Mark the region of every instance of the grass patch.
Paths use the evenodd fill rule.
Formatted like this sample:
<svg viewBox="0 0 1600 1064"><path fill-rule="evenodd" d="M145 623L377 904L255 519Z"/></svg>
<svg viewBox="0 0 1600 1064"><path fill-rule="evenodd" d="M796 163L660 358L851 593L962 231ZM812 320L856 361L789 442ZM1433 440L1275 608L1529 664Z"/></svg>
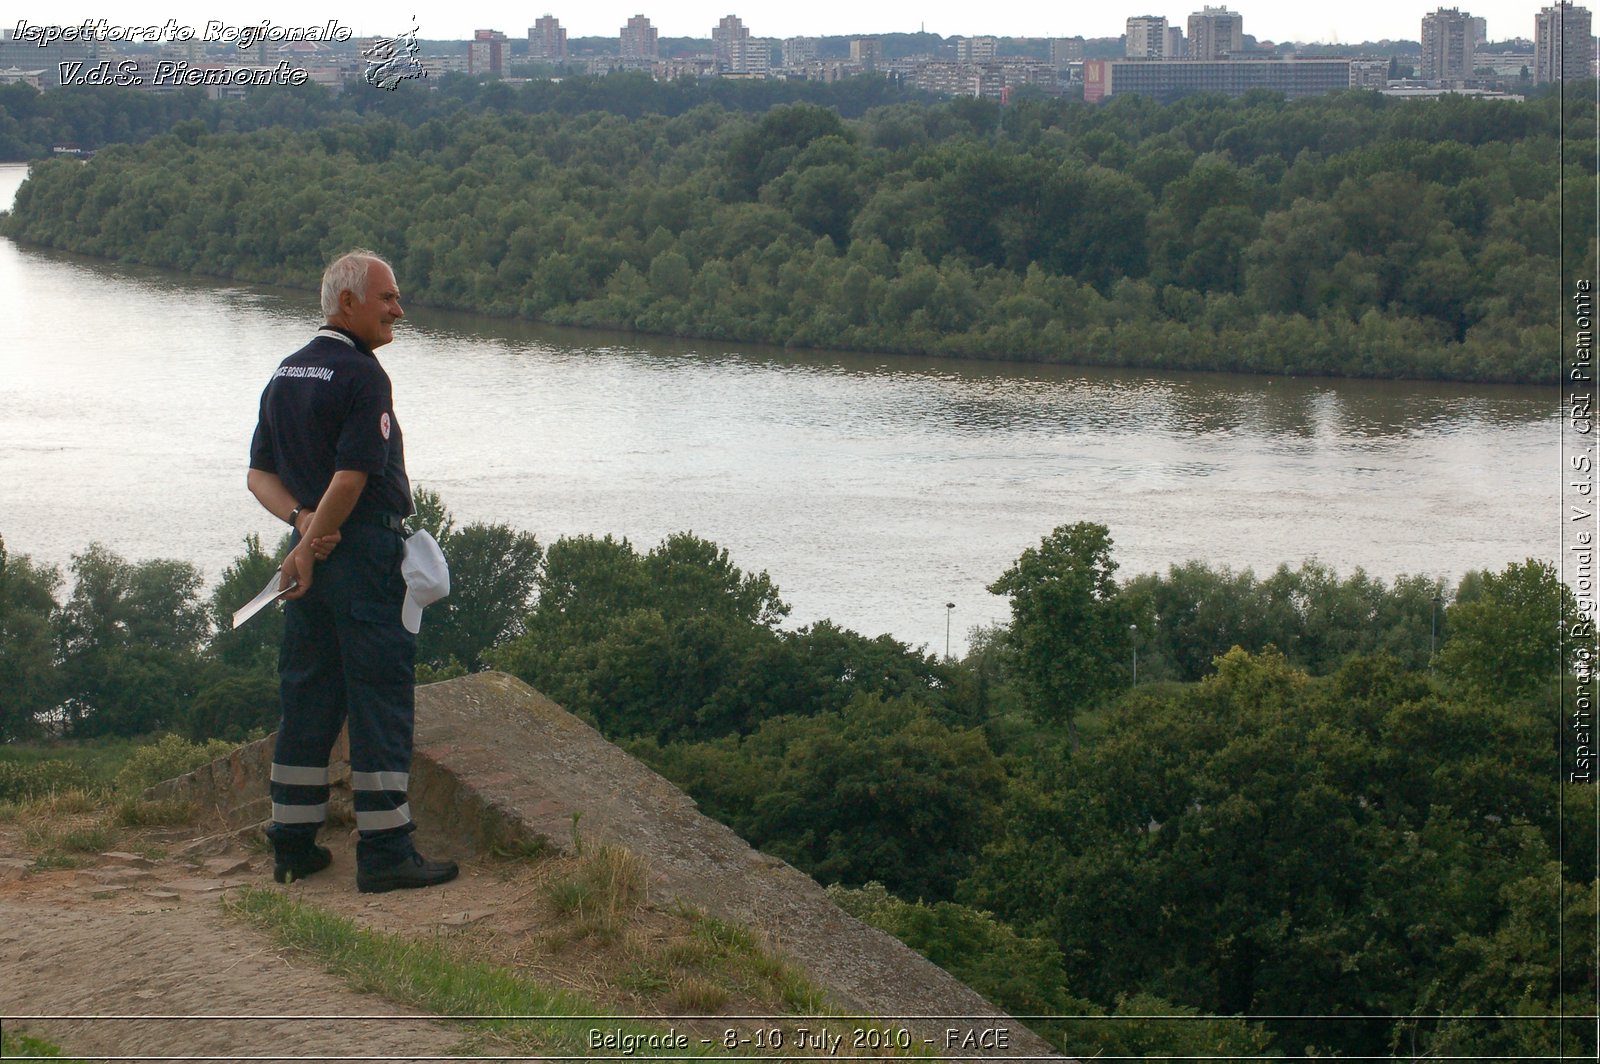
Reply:
<svg viewBox="0 0 1600 1064"><path fill-rule="evenodd" d="M104 823L94 823L65 830L58 835L58 843L60 848L70 853L85 854L96 854L111 848L114 836L110 828Z"/></svg>
<svg viewBox="0 0 1600 1064"><path fill-rule="evenodd" d="M227 911L264 929L281 943L311 955L358 990L375 993L393 1001L447 1016L492 1017L463 1022L474 1032L491 1032L503 1043L520 1049L563 1055L584 1055L591 1052L591 1032L599 1030L645 1038L663 1035L665 1030L618 1017L598 1023L591 1018L607 1012L594 1002L567 991L549 989L529 979L481 961L462 959L440 943L409 941L398 936L360 928L351 921L264 889L248 888L223 900ZM673 1050L674 1055L713 1055L711 1049L695 1043L685 1050Z"/></svg>
<svg viewBox="0 0 1600 1064"><path fill-rule="evenodd" d="M0 1032L0 1058L9 1057L37 1057L60 1058L62 1064L88 1064L79 1058L65 1058L61 1049L49 1041L20 1032L5 1030Z"/></svg>
<svg viewBox="0 0 1600 1064"><path fill-rule="evenodd" d="M86 791L93 788L94 783L89 774L82 766L66 760L50 759L27 763L11 762L0 762L0 800L11 802L35 800L70 791Z"/></svg>
<svg viewBox="0 0 1600 1064"><path fill-rule="evenodd" d="M198 809L192 801L173 799L149 801L134 798L121 801L112 810L112 822L121 827L171 827L189 824L195 819Z"/></svg>
<svg viewBox="0 0 1600 1064"><path fill-rule="evenodd" d="M725 1011L749 1015L766 1008L774 1016L818 1016L827 1006L827 994L797 967L771 951L751 932L680 901L664 910L651 905L649 898L650 871L647 861L622 846L584 842L572 856L553 860L542 869L547 876L540 890L558 925L543 935L544 948L574 959L595 987L607 987L628 997L635 1008L679 1014L710 1015Z"/></svg>
<svg viewBox="0 0 1600 1064"><path fill-rule="evenodd" d="M198 813L193 803L185 801L149 801L128 798L108 807L106 794L71 791L22 802L0 803L0 823L20 826L22 849L36 855L34 867L39 870L74 868L93 863L97 855L114 849L133 848L153 860L163 857L163 851L141 843L137 831L144 828L172 827L191 823Z"/></svg>
<svg viewBox="0 0 1600 1064"><path fill-rule="evenodd" d="M41 869L78 867L92 860L92 856L112 848L115 837L114 832L104 823L99 821L60 829L46 824L33 824L24 830L24 844L26 848L39 853L34 866Z"/></svg>
<svg viewBox="0 0 1600 1064"><path fill-rule="evenodd" d="M642 858L621 846L602 845L585 849L577 858L573 872L547 885L548 897L558 914L574 918L576 937L594 937L606 941L614 941L645 903L648 883L648 866Z"/></svg>
<svg viewBox="0 0 1600 1064"><path fill-rule="evenodd" d="M827 995L796 966L765 949L748 930L709 915L700 910L680 903L677 913L689 922L689 935L663 944L656 952L656 962L668 972L669 983L687 1011L716 1011L728 998L729 992L777 1004L786 1014L817 1015L827 1009ZM721 1001L714 1005L708 1003L720 993ZM690 1000L701 1004L690 1008Z"/></svg>
<svg viewBox="0 0 1600 1064"><path fill-rule="evenodd" d="M110 830L103 824L88 824L63 830L59 830L46 824L36 824L22 833L22 844L31 850L63 850L69 853L100 853L110 845Z"/></svg>
<svg viewBox="0 0 1600 1064"><path fill-rule="evenodd" d="M674 990L674 996L680 1008L686 1013L716 1013L727 1004L731 996L727 988L719 983L708 979L690 976L678 983Z"/></svg>
<svg viewBox="0 0 1600 1064"><path fill-rule="evenodd" d="M489 848L489 854L499 860L510 862L530 862L537 861L549 856L551 850L548 840L541 835L528 838L517 837L494 843Z"/></svg>
<svg viewBox="0 0 1600 1064"><path fill-rule="evenodd" d="M53 792L39 797L14 801L0 801L0 823L16 823L44 819L56 819L69 816L91 813L100 809L103 800L98 792L72 789L59 792Z"/></svg>
<svg viewBox="0 0 1600 1064"><path fill-rule="evenodd" d="M90 740L65 740L35 743L13 743L0 746L0 764L16 766L30 766L47 761L61 761L69 763L86 775L91 786L108 789L117 773L136 749L148 744L149 740L120 737L103 737Z"/></svg>
<svg viewBox="0 0 1600 1064"><path fill-rule="evenodd" d="M85 867L93 862L89 858L71 856L57 852L47 852L39 855L34 861L32 868L37 871L47 871Z"/></svg>

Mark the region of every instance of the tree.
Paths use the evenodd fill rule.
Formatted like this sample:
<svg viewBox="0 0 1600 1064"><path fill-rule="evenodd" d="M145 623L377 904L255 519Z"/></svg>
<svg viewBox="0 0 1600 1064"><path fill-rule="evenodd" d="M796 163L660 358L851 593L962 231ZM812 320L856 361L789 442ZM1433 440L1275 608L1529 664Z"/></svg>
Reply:
<svg viewBox="0 0 1600 1064"><path fill-rule="evenodd" d="M944 701L951 671L930 655L924 655L887 634L869 638L825 619L784 635L784 648L793 659L796 700L790 712L814 713L840 710L858 695L872 693L888 699L910 694L923 702L946 724L957 724Z"/></svg>
<svg viewBox="0 0 1600 1064"><path fill-rule="evenodd" d="M0 538L0 742L30 737L38 731L38 717L58 705L60 695L52 623L58 607L54 596L61 579L56 569L35 566L26 555L8 555Z"/></svg>
<svg viewBox="0 0 1600 1064"><path fill-rule="evenodd" d="M1106 731L1069 762L1046 751L1025 758L1004 810L1004 834L979 861L959 897L1013 924L1049 933L1062 949L1076 991L1103 1005L1124 993L1146 993L1205 1012L1305 1016L1305 1021L1271 1022L1278 1052L1383 1054L1405 1027L1342 1019L1347 1016L1514 1012L1524 972L1548 1003L1554 968L1517 967L1538 952L1520 942L1470 994L1458 993L1468 972L1483 972L1475 939L1491 954L1518 919L1506 892L1533 875L1542 876L1546 914L1559 882L1551 839L1554 791L1549 776L1548 732L1529 710L1445 699L1422 673L1403 673L1392 658L1354 659L1335 678L1310 678L1276 654L1233 650L1219 659L1215 675L1182 690L1145 687L1108 710Z"/></svg>
<svg viewBox="0 0 1600 1064"><path fill-rule="evenodd" d="M1458 682L1493 699L1534 698L1548 691L1564 669L1573 667L1579 642L1569 634L1586 626L1571 589L1561 582L1552 563L1531 558L1494 573L1484 571L1464 578L1446 615L1451 635L1439 651L1438 668Z"/></svg>
<svg viewBox="0 0 1600 1064"><path fill-rule="evenodd" d="M731 188L740 198L753 199L763 185L785 171L803 149L813 141L830 136L850 140L851 136L837 112L829 108L796 103L786 107L776 107L735 138L727 154L725 166Z"/></svg>
<svg viewBox="0 0 1600 1064"><path fill-rule="evenodd" d="M185 563L160 559L133 565L97 544L72 559L74 590L58 616L57 635L65 695L63 724L70 733L85 735L133 735L174 724L182 716L184 704L197 682L200 646L209 633L208 611L199 598L201 578L195 567Z"/></svg>
<svg viewBox="0 0 1600 1064"><path fill-rule="evenodd" d="M419 486L413 490L414 523L419 531L426 531L438 542L450 568L450 594L427 610L418 641L418 663L448 670L452 661L469 671L486 667L485 653L521 633L539 579L543 550L536 537L501 523L472 523L460 529L439 493Z"/></svg>
<svg viewBox="0 0 1600 1064"><path fill-rule="evenodd" d="M1452 1017L1439 1022L1436 1031L1418 1040L1436 1060L1456 1056L1495 1059L1596 1059L1596 1041L1593 1021L1596 943L1595 939L1596 883L1563 883L1554 866L1500 888L1500 899L1507 909L1506 918L1491 932L1460 936L1446 952L1440 976L1426 990L1424 1011ZM1519 1020L1520 1016L1563 1016L1569 1019L1561 1023Z"/></svg>
<svg viewBox="0 0 1600 1064"><path fill-rule="evenodd" d="M543 551L535 536L501 523L475 523L447 532L440 544L450 568L450 595L427 610L418 643L418 662L442 665L453 659L472 671L484 667L486 652L522 633L524 620L532 606Z"/></svg>
<svg viewBox="0 0 1600 1064"><path fill-rule="evenodd" d="M647 579L638 555L627 539L618 540L609 535L599 539L591 536L562 537L548 548L539 580L537 605L527 621L527 635L513 642L513 648L534 644L549 650L592 642L603 636L611 618L643 605Z"/></svg>
<svg viewBox="0 0 1600 1064"><path fill-rule="evenodd" d="M1035 548L1029 548L988 590L1011 598L1012 621L1006 639L1017 673L1030 693L1033 712L1042 720L1066 724L1074 750L1078 745L1075 716L1124 682L1120 663L1128 644L1129 615L1113 578L1117 565L1111 558L1112 542L1107 527L1087 521L1058 527Z"/></svg>
<svg viewBox="0 0 1600 1064"><path fill-rule="evenodd" d="M643 571L650 584L649 599L671 620L706 614L725 616L747 624L772 629L788 614L790 607L779 598L778 588L765 572L747 575L732 563L728 551L688 531L670 535L643 558Z"/></svg>
<svg viewBox="0 0 1600 1064"><path fill-rule="evenodd" d="M276 608L262 611L247 624L237 629L232 628L232 615L262 590L278 570L281 558L287 551L288 537L284 538L275 557L264 552L258 535L253 533L245 538L245 553L234 560L224 571L211 599L210 612L216 633L211 642L211 652L218 661L230 667L266 671L275 670L278 650L283 634L283 610Z"/></svg>
<svg viewBox="0 0 1600 1064"><path fill-rule="evenodd" d="M979 729L948 729L912 696L886 700L874 695L859 695L838 713L770 721L740 745L744 757L756 762L763 784L752 805L735 817L734 826L757 846L793 862L822 881L858 885L875 879L902 897L947 901L998 828L1004 772Z"/></svg>
<svg viewBox="0 0 1600 1064"><path fill-rule="evenodd" d="M417 530L427 531L434 539L442 544L452 533L455 524L454 517L445 505L439 493L419 486L413 490L413 507L415 512L410 521Z"/></svg>
<svg viewBox="0 0 1600 1064"><path fill-rule="evenodd" d="M624 538L563 537L550 547L538 579L539 596L522 632L491 653L490 660L591 719L609 736L649 735L682 740L748 730L777 710L772 699L794 687L783 666L776 624L789 612L766 573L745 574L732 563L727 551L689 533L677 533L641 557Z"/></svg>
<svg viewBox="0 0 1600 1064"><path fill-rule="evenodd" d="M280 714L277 679L274 674L259 670L243 671L219 670L219 678L200 687L187 705L183 729L188 738L197 742L214 739L237 743L276 727Z"/></svg>
<svg viewBox="0 0 1600 1064"><path fill-rule="evenodd" d="M907 902L890 894L880 882L870 882L856 889L834 884L827 888L828 897L850 914L893 935L997 1004L1016 1014L1067 1013L1088 1003L1071 997L1059 949L1046 938L1021 935L989 913L951 902Z"/></svg>

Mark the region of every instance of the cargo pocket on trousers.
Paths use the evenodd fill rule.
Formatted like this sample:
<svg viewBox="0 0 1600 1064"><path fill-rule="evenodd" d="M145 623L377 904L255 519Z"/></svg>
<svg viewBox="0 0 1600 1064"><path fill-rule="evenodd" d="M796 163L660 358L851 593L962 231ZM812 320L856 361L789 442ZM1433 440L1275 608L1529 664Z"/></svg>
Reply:
<svg viewBox="0 0 1600 1064"><path fill-rule="evenodd" d="M416 637L401 624L401 602L360 601L351 605L351 620L341 637L347 647L346 660L351 679L375 685L410 683L414 675Z"/></svg>

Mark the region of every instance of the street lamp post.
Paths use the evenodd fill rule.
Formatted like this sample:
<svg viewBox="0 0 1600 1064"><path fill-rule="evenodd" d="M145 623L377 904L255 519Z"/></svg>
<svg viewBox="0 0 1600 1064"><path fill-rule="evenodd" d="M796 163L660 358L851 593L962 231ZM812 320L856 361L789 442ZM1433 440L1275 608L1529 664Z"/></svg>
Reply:
<svg viewBox="0 0 1600 1064"><path fill-rule="evenodd" d="M955 606L955 602L946 602L947 629L946 634L946 644L945 657L947 661L950 657L950 625L951 614Z"/></svg>
<svg viewBox="0 0 1600 1064"><path fill-rule="evenodd" d="M1134 623L1130 623L1129 628L1132 647L1132 685L1136 687L1137 681L1137 625Z"/></svg>
<svg viewBox="0 0 1600 1064"><path fill-rule="evenodd" d="M1437 629L1437 616L1439 607L1441 603L1441 596L1436 593L1432 598L1432 617L1430 635L1430 649L1429 668L1430 674L1433 670L1433 660L1435 653Z"/></svg>

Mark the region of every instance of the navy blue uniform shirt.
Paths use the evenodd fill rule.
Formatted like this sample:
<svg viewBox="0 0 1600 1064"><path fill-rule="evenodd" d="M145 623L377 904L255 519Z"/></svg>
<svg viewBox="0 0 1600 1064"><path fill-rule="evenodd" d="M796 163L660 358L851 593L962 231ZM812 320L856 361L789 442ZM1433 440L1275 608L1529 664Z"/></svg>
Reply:
<svg viewBox="0 0 1600 1064"><path fill-rule="evenodd" d="M359 340L344 330L326 325L306 346L282 361L262 394L258 424L251 443L250 467L276 474L299 503L311 509L318 505L337 470L366 472L368 480L352 514L393 513L408 517L412 512L411 490L405 469L401 430L393 411L390 379L373 353Z"/></svg>

